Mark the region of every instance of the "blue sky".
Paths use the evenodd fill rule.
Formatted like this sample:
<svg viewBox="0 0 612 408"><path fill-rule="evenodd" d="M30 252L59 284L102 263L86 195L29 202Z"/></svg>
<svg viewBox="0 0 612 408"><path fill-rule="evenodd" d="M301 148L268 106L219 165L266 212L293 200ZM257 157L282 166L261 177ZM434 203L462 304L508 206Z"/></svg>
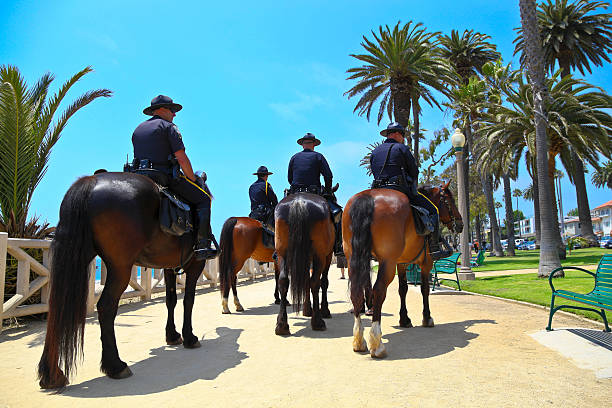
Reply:
<svg viewBox="0 0 612 408"><path fill-rule="evenodd" d="M132 157L131 133L145 117L142 110L156 94L167 94L185 107L174 120L181 132L194 168L206 171L213 194L213 228L217 235L224 220L231 216L247 216L249 211L248 186L256 179L251 174L262 164L275 173L269 179L279 196L287 185L286 174L289 157L300 149L295 140L310 131L323 141L318 150L326 155L340 188L338 196L342 204L353 194L366 188L370 180L358 164L368 144L380 140L378 125L352 113L356 101L342 96L352 85L344 71L359 64L348 54L361 52L361 37L383 24L393 25L399 20L421 22L430 30L450 33L450 29L471 29L491 35L507 63L512 61L514 29L519 23L518 0L430 1L234 1L218 2L196 1L51 1L0 1L0 64L17 65L30 84L47 71L56 74L55 88L88 64L96 70L74 87L66 100L70 101L88 89L107 88L114 92L113 98L97 100L73 117L52 153L47 174L34 195L31 211L56 224L59 206L64 193L76 178L100 168L120 171L127 156ZM451 113L425 108L421 121L422 127L431 131L452 124ZM609 91L612 80L611 66L596 68L589 81ZM611 191L588 186L591 208L612 198ZM566 211L576 206L575 191L566 178L563 187L563 207ZM515 187L525 188L531 181L524 171ZM533 213L531 202L519 201L519 207L528 215ZM495 195L502 204L501 190Z"/></svg>

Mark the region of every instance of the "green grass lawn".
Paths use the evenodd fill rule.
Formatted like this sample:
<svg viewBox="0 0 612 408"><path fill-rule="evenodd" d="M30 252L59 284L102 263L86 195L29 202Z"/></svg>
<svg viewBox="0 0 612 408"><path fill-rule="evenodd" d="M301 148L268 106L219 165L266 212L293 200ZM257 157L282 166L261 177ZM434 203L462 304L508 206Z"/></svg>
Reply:
<svg viewBox="0 0 612 408"><path fill-rule="evenodd" d="M550 307L551 295L551 290L548 279L541 279L535 274L525 274L476 278L474 281L461 281L462 289L467 291L527 302ZM577 271L566 271L566 276L562 278L556 278L552 281L556 289L565 289L580 293L588 293L593 289L594 281L593 276ZM566 311L584 316L594 320L602 321L601 317L595 313L591 312L573 309L562 309ZM557 297L555 301L556 305L569 304L580 306L586 306ZM456 288L456 283L445 280L443 284ZM612 321L612 313L606 311L606 316L609 322ZM544 327L547 322L542 322ZM555 322L553 318L553 327Z"/></svg>
<svg viewBox="0 0 612 408"><path fill-rule="evenodd" d="M520 269L538 268L539 260L539 250L534 250L522 251L516 250L516 257L494 257L486 256L484 264L481 266L473 268L475 272L513 270ZM566 260L561 261L562 265L567 266L579 266L593 264L597 264L603 255L612 253L612 250L600 248L586 248L582 249L577 249L572 251L571 255L568 254Z"/></svg>

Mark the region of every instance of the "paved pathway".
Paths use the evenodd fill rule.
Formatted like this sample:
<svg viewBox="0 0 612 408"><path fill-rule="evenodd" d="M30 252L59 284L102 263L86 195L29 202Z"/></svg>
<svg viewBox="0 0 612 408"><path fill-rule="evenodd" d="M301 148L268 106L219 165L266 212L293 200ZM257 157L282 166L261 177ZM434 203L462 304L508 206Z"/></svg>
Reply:
<svg viewBox="0 0 612 408"><path fill-rule="evenodd" d="M246 312L222 316L218 291L202 290L197 294L194 318L195 333L202 337L202 348L194 350L164 346L165 307L163 297L147 303L121 306L116 329L120 354L134 372L134 377L119 381L106 378L98 370L100 355L99 329L95 318L89 318L86 326L84 360L70 386L59 396L40 391L35 380L35 367L41 354L44 329L43 323L31 323L26 328L10 329L0 335L0 407L91 407L281 407L388 407L493 406L497 407L554 406L606 406L612 398L612 378L597 378L596 372L567 358L532 337L544 328L548 313L544 310L475 295L441 294L429 297L436 327L403 329L397 327L399 303L396 280L391 284L383 310L382 330L389 357L383 360L373 360L367 355L354 353L351 346L353 318L348 314L347 281L338 279L340 273L333 267L331 274L330 296L333 318L326 321L328 331L313 333L306 318L290 314L291 337L285 338L273 335L278 306L272 304L273 279L240 286L238 290ZM411 285L407 307L414 324L421 321L421 293ZM580 319L557 314L554 327L598 327ZM181 321L182 309L179 305L176 318ZM366 335L370 319L365 319Z"/></svg>

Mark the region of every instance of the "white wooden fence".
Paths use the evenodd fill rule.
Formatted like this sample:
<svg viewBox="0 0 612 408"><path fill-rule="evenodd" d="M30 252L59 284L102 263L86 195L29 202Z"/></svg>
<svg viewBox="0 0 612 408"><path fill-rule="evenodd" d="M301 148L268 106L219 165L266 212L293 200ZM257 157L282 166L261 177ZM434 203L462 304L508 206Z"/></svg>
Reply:
<svg viewBox="0 0 612 408"><path fill-rule="evenodd" d="M50 268L52 253L50 249L51 240L40 240L8 238L8 233L0 233L0 333L2 329L2 320L9 318L48 312L49 286L51 272ZM150 300L153 293L165 292L165 286L163 269L153 269L134 266L128 287L121 298L137 298L141 301ZM103 290L107 276L105 264L96 257L89 266L89 278L88 313L94 313L96 303ZM239 273L237 278L244 278L252 280L259 276L266 276L274 272L273 265L259 265L254 259L249 259ZM5 286L7 259L7 253L18 261L15 295L5 301ZM214 259L207 262L205 267L197 282L198 286L208 285L213 288L218 282L218 260ZM32 257L23 249L35 248L42 251L42 264ZM41 295L40 303L26 305L24 302L39 290ZM185 275L178 275L177 280L177 290L184 290ZM96 270L98 264L100 268L100 280L96 281ZM37 275L34 279L30 280L31 271Z"/></svg>

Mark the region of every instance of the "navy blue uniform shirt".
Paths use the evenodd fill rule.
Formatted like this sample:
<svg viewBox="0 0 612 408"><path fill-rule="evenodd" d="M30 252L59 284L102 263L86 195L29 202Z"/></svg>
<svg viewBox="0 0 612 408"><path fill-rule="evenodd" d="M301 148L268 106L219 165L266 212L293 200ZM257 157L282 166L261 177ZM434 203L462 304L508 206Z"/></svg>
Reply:
<svg viewBox="0 0 612 408"><path fill-rule="evenodd" d="M403 174L401 168L404 168L407 175L416 183L418 179L418 169L414 158L409 148L406 145L388 137L383 143L375 148L372 152L370 160L371 168L373 175L375 179L383 179L392 177ZM385 166L384 164L388 153L390 155ZM390 147L391 151L389 152Z"/></svg>
<svg viewBox="0 0 612 408"><path fill-rule="evenodd" d="M134 151L134 158L143 159L149 159L153 164L162 165L169 165L168 157L176 152L185 148L181 135L176 126L171 122L165 120L158 116L153 117L142 123L136 128L132 136L132 140Z"/></svg>
<svg viewBox="0 0 612 408"><path fill-rule="evenodd" d="M322 154L305 148L303 151L296 154L290 159L288 171L288 180L291 185L297 185L308 186L315 185L320 186L320 175L323 175L326 188L331 188L333 175L326 160Z"/></svg>
<svg viewBox="0 0 612 408"><path fill-rule="evenodd" d="M274 208L278 202L277 197L273 190L271 185L261 178L259 178L249 187L249 195L251 202L251 211L254 211L256 207L260 205L264 205L270 208Z"/></svg>

